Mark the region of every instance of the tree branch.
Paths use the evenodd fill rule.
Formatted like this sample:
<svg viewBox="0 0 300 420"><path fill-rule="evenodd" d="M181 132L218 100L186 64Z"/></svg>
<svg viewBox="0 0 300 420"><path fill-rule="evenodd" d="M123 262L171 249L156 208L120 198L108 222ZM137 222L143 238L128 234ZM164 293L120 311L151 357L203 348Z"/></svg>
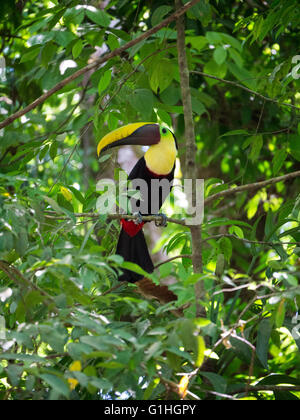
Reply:
<svg viewBox="0 0 300 420"><path fill-rule="evenodd" d="M107 218L110 220L119 220L123 219L128 220L137 220L138 216L134 215L118 214L107 214ZM68 220L69 218L64 215L59 215L55 212L46 210L46 218L54 220ZM151 222L153 221L159 224L164 221L164 216L157 215L153 216L142 216L142 220L145 222ZM77 218L99 218L102 214L94 213L75 213L71 215ZM167 222L176 224L186 226L184 219L166 218Z"/></svg>
<svg viewBox="0 0 300 420"><path fill-rule="evenodd" d="M185 258L192 259L192 255L186 254L181 254L183 255L178 255L170 258L157 264L154 268L155 269L156 269L165 264L171 262L176 259L178 259Z"/></svg>
<svg viewBox="0 0 300 420"><path fill-rule="evenodd" d="M297 177L300 177L300 171L295 171L282 176L277 177L267 180L249 184L244 185L226 190L220 192L206 198L204 202L205 205L208 204L217 199L227 197L234 194L245 191L249 191L259 189L282 181L286 181Z"/></svg>
<svg viewBox="0 0 300 420"><path fill-rule="evenodd" d="M219 239L223 237L225 237L235 239L246 243L258 245L265 245L273 247L273 246L286 245L295 245L299 246L300 242L276 242L260 241L250 240L245 238L241 238L233 234L217 234L219 235L215 235L207 237L208 238L203 239L203 242L206 242L210 240Z"/></svg>
<svg viewBox="0 0 300 420"><path fill-rule="evenodd" d="M160 23L131 41L109 53L105 54L102 58L91 63L64 79L48 91L42 95L26 107L13 114L0 123L0 129L1 129L11 124L12 122L26 114L45 102L48 98L79 77L102 64L115 57L118 56L128 49L148 38L164 27L168 26L171 22L175 20L200 1L201 0L192 0L186 4Z"/></svg>
<svg viewBox="0 0 300 420"><path fill-rule="evenodd" d="M22 283L24 284L32 290L36 290L37 291L46 298L44 302L48 305L53 304L54 302L53 298L46 292L35 284L29 280L25 277L23 275L17 268L3 260L0 260L0 270L4 272L7 276L9 279L18 284Z"/></svg>
<svg viewBox="0 0 300 420"><path fill-rule="evenodd" d="M193 184L194 184L197 177L197 167L195 159L197 149L195 140L195 136L193 116L189 77L189 72L186 53L185 38L185 24L184 17L182 14L177 20L176 24L177 32L177 45L181 92L184 113L185 133L186 146L185 167L185 177L194 181ZM202 248L202 244L201 235L202 237L201 225L199 226L190 226L192 251L192 261L195 274L196 273L203 273ZM201 316L203 309L198 302L203 298L204 290L204 281L199 281L195 286L196 308L196 316ZM193 185L192 197L189 204L191 208L196 195L196 190L195 185ZM182 0L175 0L175 6L178 11L182 6Z"/></svg>
<svg viewBox="0 0 300 420"><path fill-rule="evenodd" d="M257 92L250 89L245 86L233 81L231 81L224 79L199 71L192 71L190 72L196 74L215 80L220 81L220 82L234 86L244 90L247 92L252 94L266 101L278 104L278 105L292 108L292 109L300 111L300 107L294 105L286 102L282 102L277 99L273 99L265 96Z"/></svg>

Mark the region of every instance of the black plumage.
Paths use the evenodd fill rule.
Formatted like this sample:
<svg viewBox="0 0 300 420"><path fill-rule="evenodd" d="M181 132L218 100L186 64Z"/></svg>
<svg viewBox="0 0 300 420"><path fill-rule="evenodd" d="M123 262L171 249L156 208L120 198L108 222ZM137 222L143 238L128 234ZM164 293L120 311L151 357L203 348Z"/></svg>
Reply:
<svg viewBox="0 0 300 420"><path fill-rule="evenodd" d="M142 157L133 168L128 178L128 179L133 181L133 188L134 186L135 180L141 179L145 181L148 187L148 193L146 197L141 190L141 199L146 201L148 204L144 210L140 212L143 215L152 215L151 202L152 200L158 212L169 194L174 177L175 165L170 173L166 175L157 175L152 173L147 167L144 157ZM122 256L124 260L139 265L145 272L152 273L154 270L154 266L150 256L144 235L142 229L137 232L134 236L129 235L125 230L123 225L120 233L116 253ZM120 281L136 282L142 279L144 276L128 270L123 270L123 274L119 278ZM159 188L154 198L151 194L151 182L156 179L159 181L167 180L169 184L169 189L166 184L165 188ZM140 200L131 197L131 206L134 211L140 208ZM126 222L130 224L135 222Z"/></svg>

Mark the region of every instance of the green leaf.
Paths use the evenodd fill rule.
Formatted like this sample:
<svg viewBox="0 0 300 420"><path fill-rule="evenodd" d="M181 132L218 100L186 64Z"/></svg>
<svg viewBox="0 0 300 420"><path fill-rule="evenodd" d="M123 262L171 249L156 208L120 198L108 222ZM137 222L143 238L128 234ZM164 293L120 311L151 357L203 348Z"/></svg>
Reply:
<svg viewBox="0 0 300 420"><path fill-rule="evenodd" d="M224 237L219 240L219 242L220 252L222 253L227 261L230 262L230 261L232 254L232 244L230 239L226 237Z"/></svg>
<svg viewBox="0 0 300 420"><path fill-rule="evenodd" d="M80 248L79 253L80 254L81 254L90 236L94 230L96 225L99 222L95 222L95 223L91 225L86 234Z"/></svg>
<svg viewBox="0 0 300 420"><path fill-rule="evenodd" d="M231 226L229 229L229 233L235 235L240 238L244 238L244 234L242 229L240 227L236 226Z"/></svg>
<svg viewBox="0 0 300 420"><path fill-rule="evenodd" d="M215 61L216 60L211 60L205 64L204 67L204 73L215 76L222 79L226 76L227 70L227 63L223 62L221 65L217 65ZM219 82L210 78L206 78L205 80L209 86L213 86Z"/></svg>
<svg viewBox="0 0 300 420"><path fill-rule="evenodd" d="M209 43L212 44L216 44L220 42L221 42L222 38L221 39L221 34L217 32L209 31L207 32L206 33L206 37Z"/></svg>
<svg viewBox="0 0 300 420"><path fill-rule="evenodd" d="M40 325L39 328L42 340L47 343L52 347L54 351L60 353L64 351L64 346L66 342L66 333L65 331L60 329L56 329L49 325Z"/></svg>
<svg viewBox="0 0 300 420"><path fill-rule="evenodd" d="M6 367L8 379L12 386L16 387L19 383L23 372L23 368L24 367L11 364L9 364L7 368Z"/></svg>
<svg viewBox="0 0 300 420"><path fill-rule="evenodd" d="M144 276L150 278L153 276L148 274L150 273L148 273L136 264L131 262L124 262L121 264L121 268L132 271L136 273Z"/></svg>
<svg viewBox="0 0 300 420"><path fill-rule="evenodd" d="M223 275L225 267L225 258L223 253L222 253L218 254L216 265L215 274L215 275L220 278Z"/></svg>
<svg viewBox="0 0 300 420"><path fill-rule="evenodd" d="M285 400L283 401L292 400L300 400L297 396L289 391L279 390L274 390L274 392L275 400L279 400L280 401Z"/></svg>
<svg viewBox="0 0 300 420"><path fill-rule="evenodd" d="M159 6L153 13L151 19L151 25L154 26L155 26L161 22L164 18L172 9L172 7L171 6L163 5L161 6Z"/></svg>
<svg viewBox="0 0 300 420"><path fill-rule="evenodd" d="M238 52L233 48L229 48L228 51L230 56L238 67L243 67L243 63L244 63L243 59L239 52Z"/></svg>
<svg viewBox="0 0 300 420"><path fill-rule="evenodd" d="M84 204L85 200L83 196L79 190L71 186L68 186L68 189L72 191L77 200L82 204Z"/></svg>
<svg viewBox="0 0 300 420"><path fill-rule="evenodd" d="M107 43L111 51L115 50L115 49L119 48L120 45L118 39L115 35L111 34L109 34L107 41Z"/></svg>
<svg viewBox="0 0 300 420"><path fill-rule="evenodd" d="M300 385L300 380L296 378L287 375L279 374L271 374L258 381L257 385L276 385L283 384L296 385Z"/></svg>
<svg viewBox="0 0 300 420"><path fill-rule="evenodd" d="M300 161L300 135L296 134L294 135L289 135L288 139L290 148L291 149L291 153L293 157L294 158L298 161Z"/></svg>
<svg viewBox="0 0 300 420"><path fill-rule="evenodd" d="M74 45L72 49L72 54L74 59L78 58L80 55L83 49L83 47L84 45L82 40L80 38Z"/></svg>
<svg viewBox="0 0 300 420"><path fill-rule="evenodd" d="M251 148L249 156L249 159L253 161L251 162L255 162L259 157L261 150L263 146L263 136L261 135L254 135L247 139L247 143L246 142L243 144L243 148L244 148L246 144L251 144Z"/></svg>
<svg viewBox="0 0 300 420"><path fill-rule="evenodd" d="M136 89L128 98L128 100L130 104L136 111L140 112L142 116L146 119L150 118L152 113L154 104L154 100L153 93L148 89Z"/></svg>
<svg viewBox="0 0 300 420"><path fill-rule="evenodd" d="M193 96L191 98L192 104L192 108L193 112L194 112L199 116L200 116L206 112L207 112L205 107L198 99Z"/></svg>
<svg viewBox="0 0 300 420"><path fill-rule="evenodd" d="M172 126L172 119L168 112L167 112L162 109L158 109L157 112L157 114L161 121L168 125L168 126Z"/></svg>
<svg viewBox="0 0 300 420"><path fill-rule="evenodd" d="M220 138L223 137L231 136L242 135L247 135L249 134L247 130L243 129L240 129L236 130L232 130L227 132L220 136Z"/></svg>
<svg viewBox="0 0 300 420"><path fill-rule="evenodd" d="M195 362L195 366L199 368L203 363L205 356L205 350L206 348L204 338L201 336L197 336L196 339L196 343Z"/></svg>
<svg viewBox="0 0 300 420"><path fill-rule="evenodd" d="M155 93L159 92L163 92L172 82L174 76L175 68L173 64L170 60L166 59L162 59L158 62L156 61L152 69L152 72L150 76L150 84L151 88Z"/></svg>
<svg viewBox="0 0 300 420"><path fill-rule="evenodd" d="M208 1L201 1L196 4L187 11L187 16L191 19L195 19L200 21L203 26L203 27L207 27L210 22L211 22L212 18L212 8Z"/></svg>
<svg viewBox="0 0 300 420"><path fill-rule="evenodd" d="M265 369L268 369L268 361L269 341L271 336L272 328L272 324L270 319L268 318L269 319L264 319L259 323L258 330L256 349L257 356L260 361L262 365Z"/></svg>
<svg viewBox="0 0 300 420"><path fill-rule="evenodd" d="M1 353L0 356L0 360L18 360L18 361L26 363L26 362L31 363L41 363L46 361L46 359L36 355L25 354L19 353L18 354L14 353Z"/></svg>
<svg viewBox="0 0 300 420"><path fill-rule="evenodd" d="M53 15L52 16L51 20L49 21L48 26L49 30L50 30L55 27L55 26L63 16L66 10L67 9L63 8L58 11L58 12Z"/></svg>
<svg viewBox="0 0 300 420"><path fill-rule="evenodd" d="M98 92L100 96L104 90L105 91L109 85L111 81L112 76L112 72L111 70L107 70L103 75L100 80L98 86Z"/></svg>
<svg viewBox="0 0 300 420"><path fill-rule="evenodd" d="M89 9L86 10L86 14L92 21L100 26L107 27L110 25L110 20L111 22L109 15L104 11L100 9L93 8L93 10Z"/></svg>
<svg viewBox="0 0 300 420"><path fill-rule="evenodd" d="M219 65L223 64L225 61L227 56L227 52L225 48L222 46L218 46L214 51L213 55L215 62Z"/></svg>
<svg viewBox="0 0 300 420"><path fill-rule="evenodd" d="M42 50L41 57L41 61L43 66L47 67L55 54L58 48L56 44L52 42L50 42L46 44Z"/></svg>
<svg viewBox="0 0 300 420"><path fill-rule="evenodd" d="M102 378L92 377L89 381L90 384L103 392L104 391L112 389L113 386L111 382L109 382L106 378Z"/></svg>
<svg viewBox="0 0 300 420"><path fill-rule="evenodd" d="M155 389L159 384L160 382L160 378L154 378L149 384L144 392L143 397L143 401L148 400L150 399L152 394Z"/></svg>
<svg viewBox="0 0 300 420"><path fill-rule="evenodd" d="M212 372L202 372L201 370L201 376L203 376L209 380L213 386L215 391L219 393L226 393L227 385L227 380L222 376Z"/></svg>
<svg viewBox="0 0 300 420"><path fill-rule="evenodd" d="M241 67L232 62L228 62L227 64L230 72L243 84L247 87L253 90L257 89L256 88L256 79L252 73L243 67Z"/></svg>
<svg viewBox="0 0 300 420"><path fill-rule="evenodd" d="M22 257L24 256L27 250L29 245L28 240L28 235L26 230L24 229L22 229L15 241L15 248L17 253Z"/></svg>
<svg viewBox="0 0 300 420"><path fill-rule="evenodd" d="M277 308L275 315L275 324L277 328L283 327L282 326L284 322L285 316L285 299L282 299L278 305Z"/></svg>
<svg viewBox="0 0 300 420"><path fill-rule="evenodd" d="M45 157L49 149L49 144L46 144L41 150L39 154L39 160L40 162L43 161L43 160Z"/></svg>
<svg viewBox="0 0 300 420"><path fill-rule="evenodd" d="M64 213L63 209L59 206L57 202L51 198L47 196L44 197L44 198L53 209L54 210L59 213Z"/></svg>
<svg viewBox="0 0 300 420"><path fill-rule="evenodd" d="M284 149L280 149L276 151L272 162L273 168L273 174L276 176L282 167L288 155L287 151Z"/></svg>
<svg viewBox="0 0 300 420"><path fill-rule="evenodd" d="M180 99L181 96L180 89L172 84L170 86L163 91L160 95L161 100L166 104L169 105L173 106L177 104Z"/></svg>
<svg viewBox="0 0 300 420"><path fill-rule="evenodd" d="M58 142L57 141L53 141L50 148L49 153L50 156L53 161L54 161L54 160L57 155L58 146Z"/></svg>
<svg viewBox="0 0 300 420"><path fill-rule="evenodd" d="M249 224L245 222L237 220L233 220L225 218L216 218L209 221L207 222L207 226L211 227L209 228L215 227L231 225L234 225L246 227L250 229L253 227Z"/></svg>
<svg viewBox="0 0 300 420"><path fill-rule="evenodd" d="M20 62L21 63L29 61L34 60L40 52L41 50L41 45L35 45L27 50L22 56Z"/></svg>
<svg viewBox="0 0 300 420"><path fill-rule="evenodd" d="M71 32L69 31L56 31L55 34L55 39L59 45L60 45L65 48L73 41L78 38Z"/></svg>
<svg viewBox="0 0 300 420"><path fill-rule="evenodd" d="M224 33L220 33L220 35L224 43L229 44L234 48L241 53L243 49L243 47L240 41L232 36L228 34ZM231 48L230 50L232 50Z"/></svg>
<svg viewBox="0 0 300 420"><path fill-rule="evenodd" d="M69 397L70 391L68 386L65 381L60 378L57 376L52 374L44 373L45 374L40 374L39 377L43 380L55 390L58 394L58 395L62 395L67 398Z"/></svg>
<svg viewBox="0 0 300 420"><path fill-rule="evenodd" d="M185 40L186 42L186 44L191 44L192 48L194 48L199 51L201 51L207 46L208 42L208 40L203 36L186 36Z"/></svg>

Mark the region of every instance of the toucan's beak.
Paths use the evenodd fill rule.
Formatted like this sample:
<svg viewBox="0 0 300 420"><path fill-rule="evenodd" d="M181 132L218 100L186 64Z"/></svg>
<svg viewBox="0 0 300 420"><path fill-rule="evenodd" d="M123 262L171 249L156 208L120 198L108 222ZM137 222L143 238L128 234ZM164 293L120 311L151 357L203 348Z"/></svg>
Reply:
<svg viewBox="0 0 300 420"><path fill-rule="evenodd" d="M125 145L141 145L148 146L153 145L159 143L160 139L160 134L159 125L154 123L133 123L117 129L108 134L102 138L98 144L97 149L97 153L99 157L101 152L107 150L111 148L120 146Z"/></svg>

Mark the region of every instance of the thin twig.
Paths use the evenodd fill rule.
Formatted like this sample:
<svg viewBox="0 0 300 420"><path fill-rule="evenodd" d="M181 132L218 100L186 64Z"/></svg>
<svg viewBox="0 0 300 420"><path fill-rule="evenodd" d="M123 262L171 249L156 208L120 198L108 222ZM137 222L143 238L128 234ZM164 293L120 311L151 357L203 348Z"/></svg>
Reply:
<svg viewBox="0 0 300 420"><path fill-rule="evenodd" d="M60 172L55 181L50 188L48 194L50 194L54 187L59 181L65 170L68 164L76 151L77 148L79 144L79 142L78 140L74 146L73 146L72 150L67 159L63 167Z"/></svg>
<svg viewBox="0 0 300 420"><path fill-rule="evenodd" d="M30 289L38 291L40 294L46 297L45 303L49 304L54 302L53 298L46 292L35 284L29 280L15 267L5 261L1 260L0 263L0 270L2 270L10 279L18 284L21 283L26 284Z"/></svg>
<svg viewBox="0 0 300 420"><path fill-rule="evenodd" d="M273 247L273 246L288 245L295 245L299 246L300 242L279 242L257 241L239 237L233 234L220 234L216 235L210 236L202 240L205 241L207 241L206 242L210 240L219 239L223 237L232 238L246 243L258 245L265 245Z"/></svg>
<svg viewBox="0 0 300 420"><path fill-rule="evenodd" d="M205 77L219 81L223 83L231 85L237 87L246 91L266 101L278 104L278 105L283 106L289 107L296 110L300 111L299 107L292 104L286 102L282 102L277 99L273 99L265 96L257 92L250 89L245 86L233 81L231 81L224 79L199 71L194 70L189 72L200 75L204 77Z"/></svg>
<svg viewBox="0 0 300 420"><path fill-rule="evenodd" d="M269 180L262 181L244 185L226 190L220 192L208 197L204 200L204 205L208 204L217 199L227 197L234 194L245 191L249 191L259 189L267 186L270 185L278 183L282 181L286 181L297 177L300 177L300 171L295 171L297 172L292 172L285 175L269 179Z"/></svg>
<svg viewBox="0 0 300 420"><path fill-rule="evenodd" d="M106 291L101 294L101 297L106 295L120 288L123 285L128 283L126 282L121 282L119 283Z"/></svg>
<svg viewBox="0 0 300 420"><path fill-rule="evenodd" d="M178 255L170 258L158 264L153 268L156 269L165 264L173 261L173 260L181 258L185 258L192 259L192 255L186 254L181 254L183 255Z"/></svg>

